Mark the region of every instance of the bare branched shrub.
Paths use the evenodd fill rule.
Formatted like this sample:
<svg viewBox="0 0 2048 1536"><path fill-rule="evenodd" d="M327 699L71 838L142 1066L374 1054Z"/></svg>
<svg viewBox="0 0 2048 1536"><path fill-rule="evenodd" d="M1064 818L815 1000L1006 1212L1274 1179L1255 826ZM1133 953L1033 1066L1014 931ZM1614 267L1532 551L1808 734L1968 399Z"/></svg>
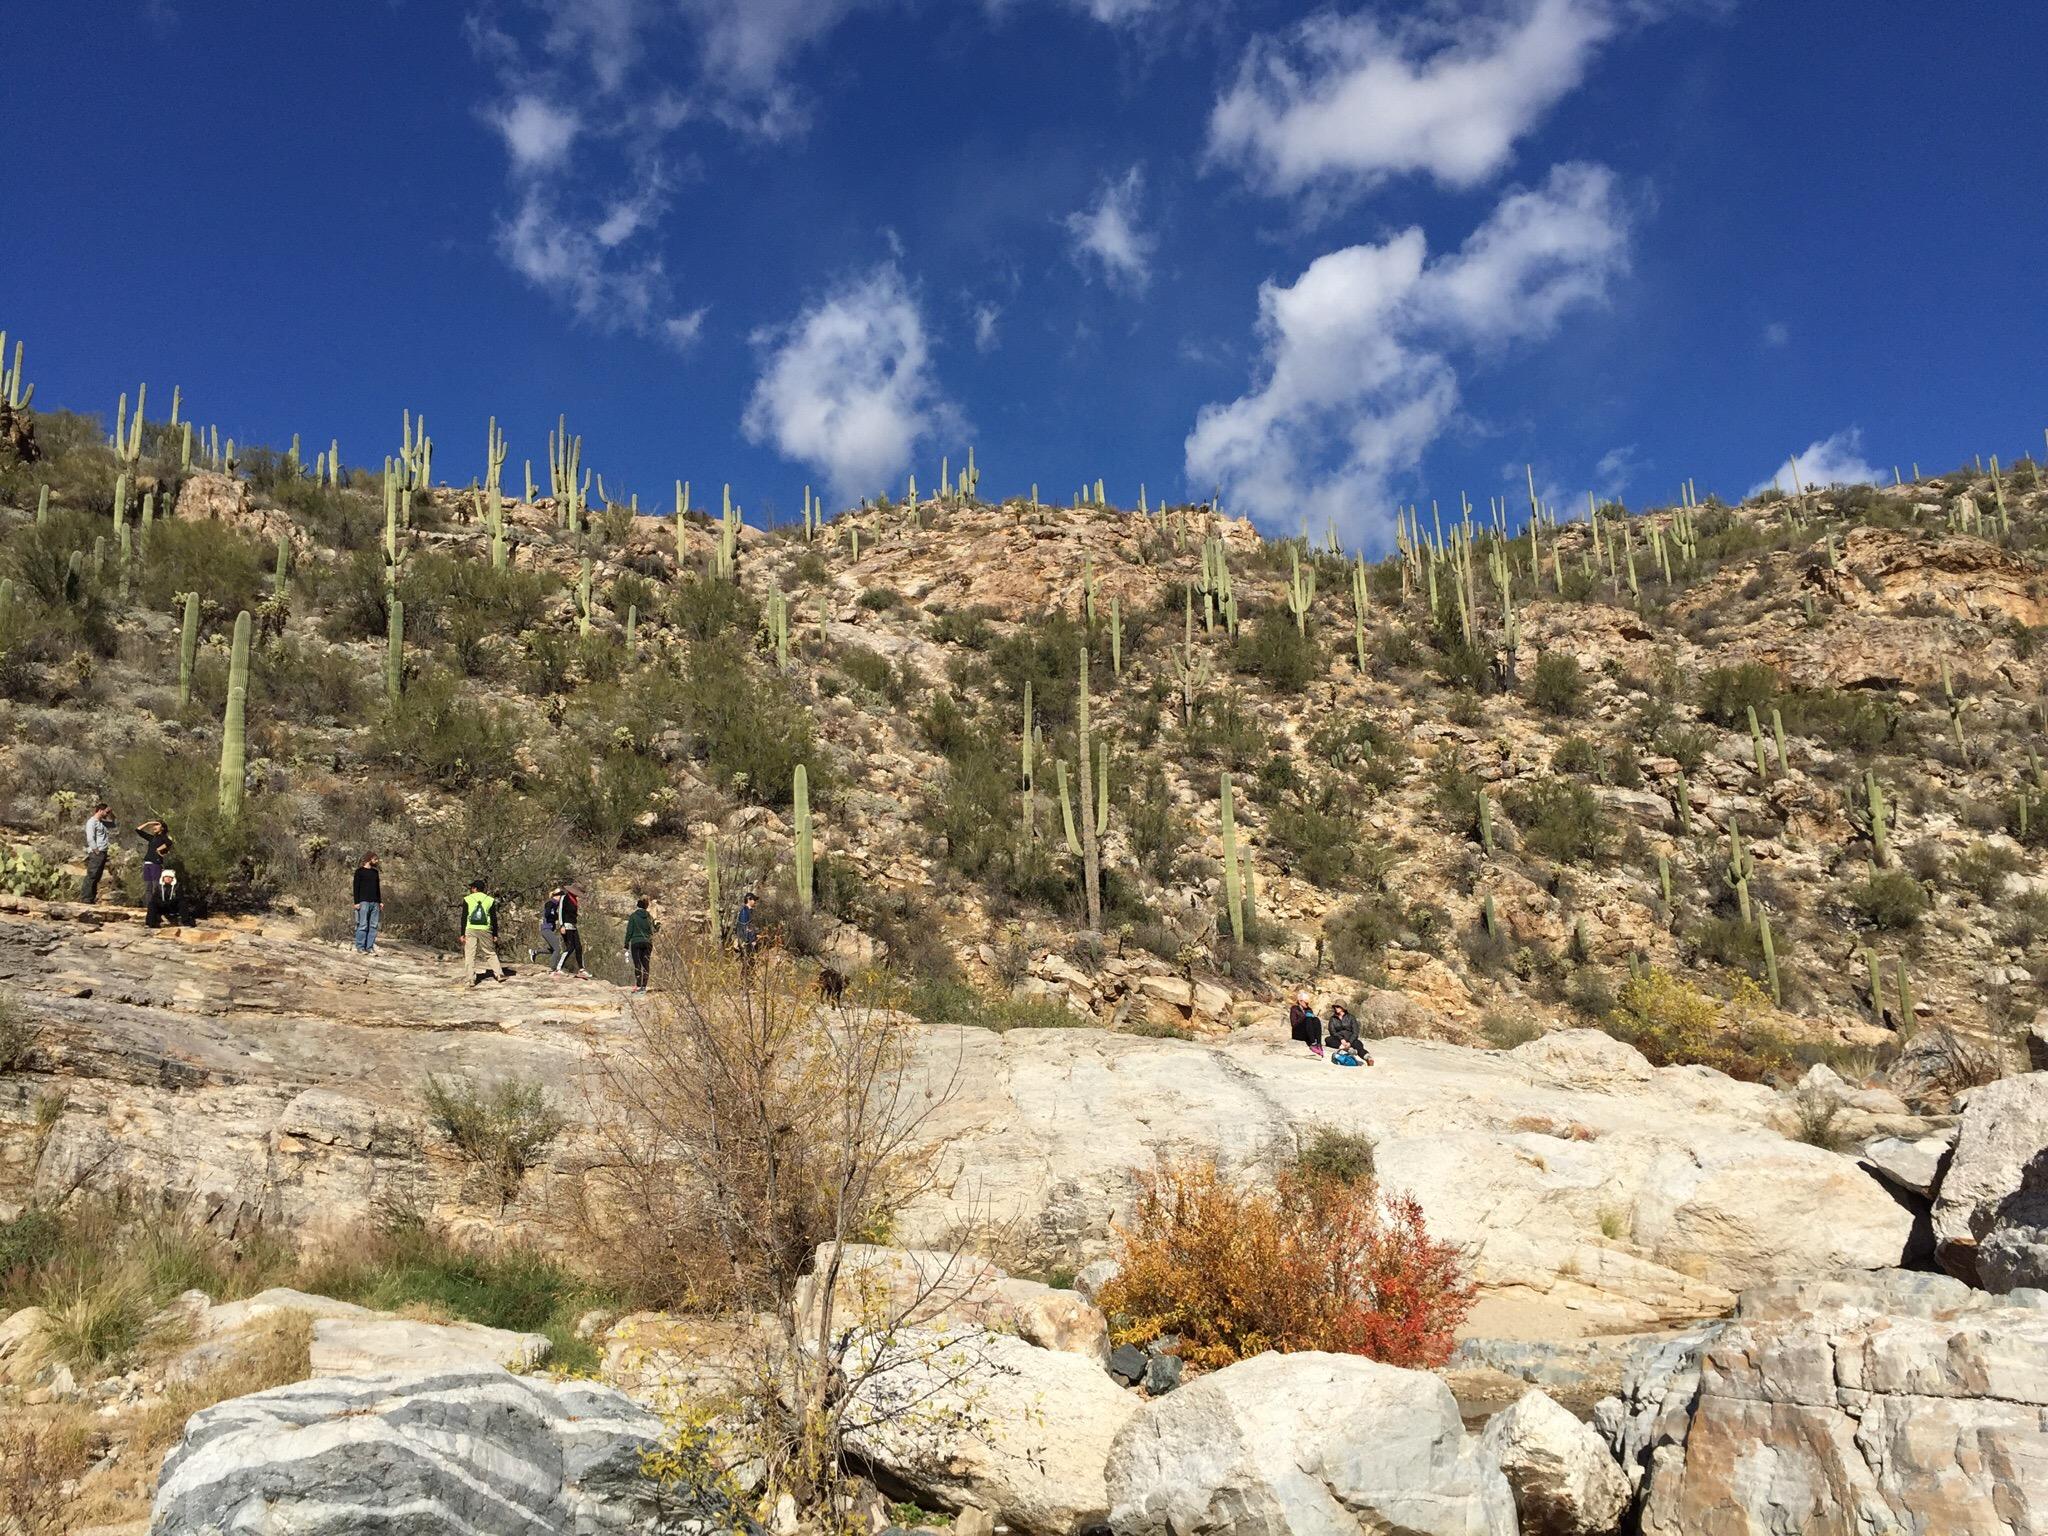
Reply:
<svg viewBox="0 0 2048 1536"><path fill-rule="evenodd" d="M83 1472L87 1459L84 1439L75 1426L51 1421L37 1422L18 1412L0 1423L0 1528L26 1536L42 1536L66 1528L72 1497L69 1483Z"/></svg>
<svg viewBox="0 0 2048 1536"><path fill-rule="evenodd" d="M463 1076L445 1081L429 1073L421 1089L425 1105L438 1126L449 1136L459 1153L492 1183L503 1209L517 1193L526 1173L540 1162L565 1125L540 1081L517 1077L502 1079L485 1089Z"/></svg>
<svg viewBox="0 0 2048 1536"><path fill-rule="evenodd" d="M742 1416L760 1435L745 1454L765 1469L768 1497L790 1494L804 1510L831 1510L840 1493L842 1453L850 1437L942 1439L962 1428L957 1393L979 1363L971 1331L915 1329L970 1265L955 1248L919 1269L909 1285L864 1286L852 1245L886 1236L900 1213L933 1187L939 1143L934 1120L952 1096L952 1074L919 1044L935 1034L866 999L823 1014L808 970L774 949L748 962L698 946L665 955L655 989L622 1043L604 1048L590 1062L589 1096L599 1152L586 1176L579 1216L592 1251L613 1274L631 1274L644 1301L766 1314L769 1337Z"/></svg>

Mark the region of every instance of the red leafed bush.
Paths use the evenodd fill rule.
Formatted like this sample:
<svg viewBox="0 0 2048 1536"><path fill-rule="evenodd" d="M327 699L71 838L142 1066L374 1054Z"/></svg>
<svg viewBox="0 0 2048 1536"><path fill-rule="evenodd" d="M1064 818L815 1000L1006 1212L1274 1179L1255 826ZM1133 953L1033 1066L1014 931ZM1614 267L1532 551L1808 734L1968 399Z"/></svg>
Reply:
<svg viewBox="0 0 2048 1536"><path fill-rule="evenodd" d="M1117 1341L1139 1343L1170 1333L1182 1339L1180 1354L1191 1366L1214 1369L1268 1350L1348 1352L1404 1367L1435 1367L1446 1360L1474 1295L1453 1246L1429 1238L1420 1206L1411 1198L1384 1194L1372 1185L1284 1172L1269 1186L1236 1186L1209 1160L1166 1161L1140 1176L1132 1221L1118 1229L1120 1271L1100 1299L1116 1322Z"/></svg>

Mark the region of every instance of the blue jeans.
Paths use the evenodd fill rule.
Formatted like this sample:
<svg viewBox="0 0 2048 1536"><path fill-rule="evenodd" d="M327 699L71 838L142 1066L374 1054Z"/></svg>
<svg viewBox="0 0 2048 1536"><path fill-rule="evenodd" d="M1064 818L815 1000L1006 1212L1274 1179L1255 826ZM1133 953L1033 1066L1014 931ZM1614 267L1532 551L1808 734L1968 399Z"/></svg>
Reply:
<svg viewBox="0 0 2048 1536"><path fill-rule="evenodd" d="M369 902L360 902L355 904L354 946L357 951L366 953L374 950L377 936L381 925L381 903Z"/></svg>

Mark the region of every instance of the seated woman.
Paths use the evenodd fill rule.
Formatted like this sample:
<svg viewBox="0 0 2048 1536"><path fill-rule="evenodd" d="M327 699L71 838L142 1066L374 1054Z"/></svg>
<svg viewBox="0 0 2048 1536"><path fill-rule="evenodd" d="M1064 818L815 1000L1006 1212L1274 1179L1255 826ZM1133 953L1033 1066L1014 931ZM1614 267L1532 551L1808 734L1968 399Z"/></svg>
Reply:
<svg viewBox="0 0 2048 1536"><path fill-rule="evenodd" d="M1365 1065L1372 1065L1371 1057L1364 1045L1358 1021L1341 1001L1331 1004L1330 1016L1327 1026L1327 1043L1330 1050L1337 1053L1349 1052Z"/></svg>
<svg viewBox="0 0 2048 1536"><path fill-rule="evenodd" d="M1289 1011L1290 1032L1294 1040L1307 1044L1312 1053L1318 1056L1323 1054L1322 1034L1323 1030L1322 1022L1314 1011L1309 992L1301 990Z"/></svg>

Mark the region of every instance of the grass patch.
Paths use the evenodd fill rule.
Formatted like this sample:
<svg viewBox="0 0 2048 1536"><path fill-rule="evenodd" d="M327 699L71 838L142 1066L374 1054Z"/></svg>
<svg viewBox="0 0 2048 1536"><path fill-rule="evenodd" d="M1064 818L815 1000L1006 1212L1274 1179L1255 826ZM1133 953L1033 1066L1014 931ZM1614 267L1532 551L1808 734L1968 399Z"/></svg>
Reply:
<svg viewBox="0 0 2048 1536"><path fill-rule="evenodd" d="M927 1024L949 1024L990 1029L1000 1034L1016 1028L1077 1028L1093 1022L1056 1000L1034 997L992 995L960 980L924 979L912 985L902 1006Z"/></svg>

